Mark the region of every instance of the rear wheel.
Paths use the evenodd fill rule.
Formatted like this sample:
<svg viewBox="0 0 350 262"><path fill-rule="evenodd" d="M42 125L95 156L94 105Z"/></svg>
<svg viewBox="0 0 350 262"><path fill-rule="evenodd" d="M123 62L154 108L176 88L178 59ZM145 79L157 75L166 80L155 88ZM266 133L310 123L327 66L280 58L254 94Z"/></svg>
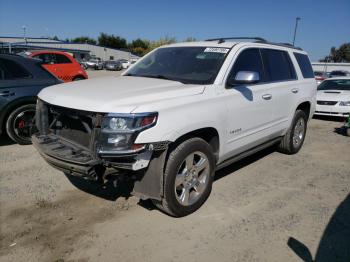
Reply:
<svg viewBox="0 0 350 262"><path fill-rule="evenodd" d="M298 152L301 148L304 142L305 137L307 128L307 117L304 111L298 109L295 113L292 123L289 129L283 138L281 142L278 147L278 150L283 153L288 154L294 154Z"/></svg>
<svg viewBox="0 0 350 262"><path fill-rule="evenodd" d="M6 122L6 131L8 135L11 139L19 144L31 144L31 135L35 126L34 121L36 105L34 104L26 104L28 105L23 105L11 112Z"/></svg>
<svg viewBox="0 0 350 262"><path fill-rule="evenodd" d="M192 138L178 145L170 154L166 166L164 176L164 198L160 201L154 201L157 207L168 214L177 217L185 216L197 210L207 199L211 191L214 173L214 168L215 162L211 147L207 142L199 138Z"/></svg>

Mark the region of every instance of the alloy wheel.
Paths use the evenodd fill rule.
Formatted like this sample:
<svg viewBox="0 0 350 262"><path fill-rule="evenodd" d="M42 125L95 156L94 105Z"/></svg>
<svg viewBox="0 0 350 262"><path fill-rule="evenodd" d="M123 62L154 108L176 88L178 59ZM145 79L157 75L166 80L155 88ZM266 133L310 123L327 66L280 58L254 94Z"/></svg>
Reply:
<svg viewBox="0 0 350 262"><path fill-rule="evenodd" d="M204 153L197 151L188 155L181 164L176 176L175 181L175 195L177 200L181 205L186 206L192 205L199 200L208 185L210 173L210 166L208 158Z"/></svg>

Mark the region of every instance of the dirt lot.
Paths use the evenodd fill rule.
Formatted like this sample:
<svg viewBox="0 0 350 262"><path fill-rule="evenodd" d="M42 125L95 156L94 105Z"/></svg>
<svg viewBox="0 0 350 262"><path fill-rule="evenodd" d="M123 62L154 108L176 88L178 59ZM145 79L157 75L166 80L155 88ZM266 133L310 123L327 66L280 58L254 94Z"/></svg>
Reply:
<svg viewBox="0 0 350 262"><path fill-rule="evenodd" d="M188 217L176 219L168 216L153 208L149 202L140 202L137 198L129 196L127 186L101 188L76 179L68 178L45 163L32 146L20 146L12 143L4 137L0 137L0 218L1 222L0 243L0 261L197 261L301 261L296 254L300 254L307 262L308 251L320 261L350 261L350 139L334 131L343 124L340 122L314 118L309 124L308 134L303 148L297 155L286 156L269 149L218 172L211 196L201 209Z"/></svg>

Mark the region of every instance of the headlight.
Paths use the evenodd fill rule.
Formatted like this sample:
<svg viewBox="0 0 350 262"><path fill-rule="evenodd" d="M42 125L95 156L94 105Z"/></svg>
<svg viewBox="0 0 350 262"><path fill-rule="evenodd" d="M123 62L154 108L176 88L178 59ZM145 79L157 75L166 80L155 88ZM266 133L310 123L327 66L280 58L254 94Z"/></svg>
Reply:
<svg viewBox="0 0 350 262"><path fill-rule="evenodd" d="M342 106L350 106L350 101L341 101L339 105Z"/></svg>
<svg viewBox="0 0 350 262"><path fill-rule="evenodd" d="M135 145L134 143L138 134L142 131L146 129L150 128L155 125L157 120L158 114L156 113L143 113L139 114L110 114L105 117L102 122L101 128L100 141L100 147L99 152L107 154L110 153L132 153L141 150L146 146L142 145Z"/></svg>

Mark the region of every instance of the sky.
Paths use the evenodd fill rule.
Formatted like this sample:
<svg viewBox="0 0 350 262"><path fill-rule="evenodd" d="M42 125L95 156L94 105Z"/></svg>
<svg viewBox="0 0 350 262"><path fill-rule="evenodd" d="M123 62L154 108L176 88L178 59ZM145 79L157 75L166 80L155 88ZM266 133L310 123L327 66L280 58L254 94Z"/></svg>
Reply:
<svg viewBox="0 0 350 262"><path fill-rule="evenodd" d="M175 37L179 42L188 37L194 37L199 40L216 37L249 36L258 36L274 42L292 42L296 17L300 17L295 44L308 52L313 62L327 55L332 46L339 47L342 43L350 42L350 0L269 0L249 0L244 1L224 0L203 0L199 1L181 0L135 0L129 1L85 0L62 0L58 1L24 0L0 0L0 36L23 36L22 26L26 26L26 35L30 37L50 37L57 36L61 39L72 38L84 35L95 38L102 32L123 37L130 41L137 38L156 40L164 36Z"/></svg>

